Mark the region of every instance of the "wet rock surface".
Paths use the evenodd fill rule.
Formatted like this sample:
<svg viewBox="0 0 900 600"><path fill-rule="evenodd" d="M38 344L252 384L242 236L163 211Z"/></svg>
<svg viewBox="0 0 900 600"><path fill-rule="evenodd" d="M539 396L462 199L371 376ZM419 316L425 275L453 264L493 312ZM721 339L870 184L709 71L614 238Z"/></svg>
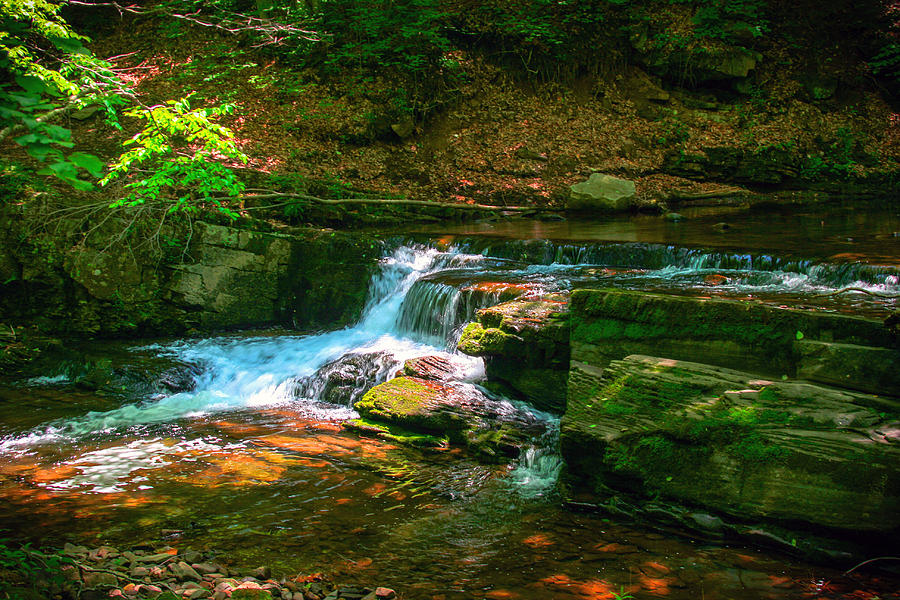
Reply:
<svg viewBox="0 0 900 600"><path fill-rule="evenodd" d="M738 519L767 519L835 532L871 531L873 541L900 526L900 448L892 440L900 414L900 400L793 381L769 381L748 373L703 364L637 355L611 362L603 371L583 363L573 363L567 411L561 423L561 446L573 495L605 495L611 487L641 495L659 495L683 505L698 506Z"/></svg>
<svg viewBox="0 0 900 600"><path fill-rule="evenodd" d="M373 383L383 381L388 377L395 362L388 352L348 353L347 354L320 367L316 374L301 381L296 393L300 398L310 398L333 404L352 406Z"/></svg>
<svg viewBox="0 0 900 600"><path fill-rule="evenodd" d="M456 372L451 361L445 357L441 356L423 356L409 359L405 362L403 371L405 375L425 379L441 381L451 380Z"/></svg>
<svg viewBox="0 0 900 600"><path fill-rule="evenodd" d="M565 407L565 393L569 360L569 341L568 302L566 296L556 296L537 300L516 300L478 311L478 321L467 325L458 343L458 349L465 354L484 357L488 377L498 379L508 384L538 409L561 413Z"/></svg>

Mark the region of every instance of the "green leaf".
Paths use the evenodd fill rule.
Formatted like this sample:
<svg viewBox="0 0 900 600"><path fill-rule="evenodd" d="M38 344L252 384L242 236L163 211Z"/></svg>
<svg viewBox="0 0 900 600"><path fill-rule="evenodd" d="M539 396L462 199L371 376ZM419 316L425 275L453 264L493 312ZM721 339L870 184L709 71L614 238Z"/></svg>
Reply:
<svg viewBox="0 0 900 600"><path fill-rule="evenodd" d="M37 77L34 76L18 75L15 78L16 83L21 87L28 92L36 94L42 94L47 91L48 87L44 81Z"/></svg>
<svg viewBox="0 0 900 600"><path fill-rule="evenodd" d="M83 168L94 177L98 178L102 176L105 166L105 165L97 156L82 152L74 152L68 156L68 160L78 167Z"/></svg>
<svg viewBox="0 0 900 600"><path fill-rule="evenodd" d="M795 336L797 340L801 340L804 339L804 335L801 330L800 332L798 329Z"/></svg>
<svg viewBox="0 0 900 600"><path fill-rule="evenodd" d="M94 185L90 182L84 180L78 179L64 178L64 180L71 184L75 188L82 191L90 191L94 189Z"/></svg>
<svg viewBox="0 0 900 600"><path fill-rule="evenodd" d="M57 162L50 164L48 168L54 174L58 177L66 179L76 179L78 174L77 169L72 163L65 160L62 160Z"/></svg>
<svg viewBox="0 0 900 600"><path fill-rule="evenodd" d="M48 40L57 48L65 52L76 54L88 54L88 51L79 39L70 37L66 37L48 36Z"/></svg>

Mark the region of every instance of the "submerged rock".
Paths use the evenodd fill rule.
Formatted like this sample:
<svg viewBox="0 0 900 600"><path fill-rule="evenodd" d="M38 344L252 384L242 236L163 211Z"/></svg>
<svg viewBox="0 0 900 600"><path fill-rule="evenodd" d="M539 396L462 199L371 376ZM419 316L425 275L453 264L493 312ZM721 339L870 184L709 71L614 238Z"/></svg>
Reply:
<svg viewBox="0 0 900 600"><path fill-rule="evenodd" d="M569 361L568 299L563 296L536 300L516 300L478 311L478 322L468 324L458 343L458 349L467 355L485 357L487 377L501 380L523 395L536 408L563 413Z"/></svg>
<svg viewBox="0 0 900 600"><path fill-rule="evenodd" d="M772 520L839 532L862 531L886 535L900 527L900 447L887 437L898 430L900 400L851 392L794 381L767 381L748 373L696 363L637 355L610 362L603 371L583 363L573 363L567 410L561 425L561 448L566 464L571 497L581 499L606 495L616 488L640 496L659 496L675 503L704 508L734 519Z"/></svg>
<svg viewBox="0 0 900 600"><path fill-rule="evenodd" d="M523 447L533 435L543 430L543 425L529 414L518 410L507 402L490 399L473 385L445 383L413 377L398 377L371 389L353 406L365 419L389 426L397 426L417 432L444 437L451 443L466 446L484 459L500 460L517 457Z"/></svg>

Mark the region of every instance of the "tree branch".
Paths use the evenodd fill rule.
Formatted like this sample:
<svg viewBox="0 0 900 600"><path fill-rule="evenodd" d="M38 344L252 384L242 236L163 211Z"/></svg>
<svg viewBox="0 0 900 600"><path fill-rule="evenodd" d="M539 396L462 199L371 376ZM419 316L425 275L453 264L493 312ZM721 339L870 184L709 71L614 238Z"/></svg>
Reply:
<svg viewBox="0 0 900 600"><path fill-rule="evenodd" d="M286 36L294 35L306 41L315 42L323 41L322 35L318 32L301 28L291 24L278 22L239 13L226 13L226 11L216 11L228 16L211 15L201 18L199 11L192 13L183 14L168 12L161 8L145 9L134 4L122 5L116 2L86 2L79 0L69 0L69 4L88 7L113 7L121 14L125 12L138 15L157 14L165 14L200 26L214 28L232 35L237 35L247 32L252 32L263 36L267 39L256 46L276 44L283 42Z"/></svg>
<svg viewBox="0 0 900 600"><path fill-rule="evenodd" d="M368 198L326 199L306 194L269 191L265 193L257 193L240 196L240 200L293 199L305 200L323 205L367 205L417 206L442 209L461 210L481 210L523 212L533 211L540 212L557 212L561 209L550 207L510 206L475 204L441 203L436 202L413 200L380 198L382 199ZM210 201L226 201L234 198L228 197L212 197ZM269 208L274 205L248 208L244 210Z"/></svg>
<svg viewBox="0 0 900 600"><path fill-rule="evenodd" d="M41 115L35 119L39 124L54 118L59 115L71 110L77 106L76 102L71 102L68 104L49 111ZM11 134L25 127L24 123L17 123L0 130L0 144Z"/></svg>

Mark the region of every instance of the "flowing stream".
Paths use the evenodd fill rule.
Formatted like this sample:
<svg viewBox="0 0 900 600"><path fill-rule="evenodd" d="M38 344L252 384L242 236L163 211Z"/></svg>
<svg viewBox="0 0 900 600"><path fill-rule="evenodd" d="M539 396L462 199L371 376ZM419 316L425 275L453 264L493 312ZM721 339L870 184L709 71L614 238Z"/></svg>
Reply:
<svg viewBox="0 0 900 600"><path fill-rule="evenodd" d="M628 591L639 598L889 598L898 581L866 575L850 580L833 571L759 551L709 545L595 515L563 510L553 490L561 463L556 451L557 418L503 398L510 410L547 423L546 433L511 466L482 465L461 451L426 452L344 431L340 423L356 416L351 403L373 385L394 376L407 358L438 354L451 361L460 385L476 385L484 378L482 361L452 352L460 329L478 309L507 299L604 286L739 298L880 316L897 309L900 290L897 238L888 238L868 255L780 248L743 250L651 240L514 239L468 231L448 241L429 234L388 241L360 322L346 329L313 335L271 331L127 346L93 345L82 352L112 360L122 380L92 392L77 385L77 370L68 364L37 379L0 386L0 528L37 543L162 544L220 549L229 560L250 566L269 564L282 573L325 571L343 579L387 583L404 592L406 598L609 598ZM160 363L150 381L128 376Z"/></svg>

